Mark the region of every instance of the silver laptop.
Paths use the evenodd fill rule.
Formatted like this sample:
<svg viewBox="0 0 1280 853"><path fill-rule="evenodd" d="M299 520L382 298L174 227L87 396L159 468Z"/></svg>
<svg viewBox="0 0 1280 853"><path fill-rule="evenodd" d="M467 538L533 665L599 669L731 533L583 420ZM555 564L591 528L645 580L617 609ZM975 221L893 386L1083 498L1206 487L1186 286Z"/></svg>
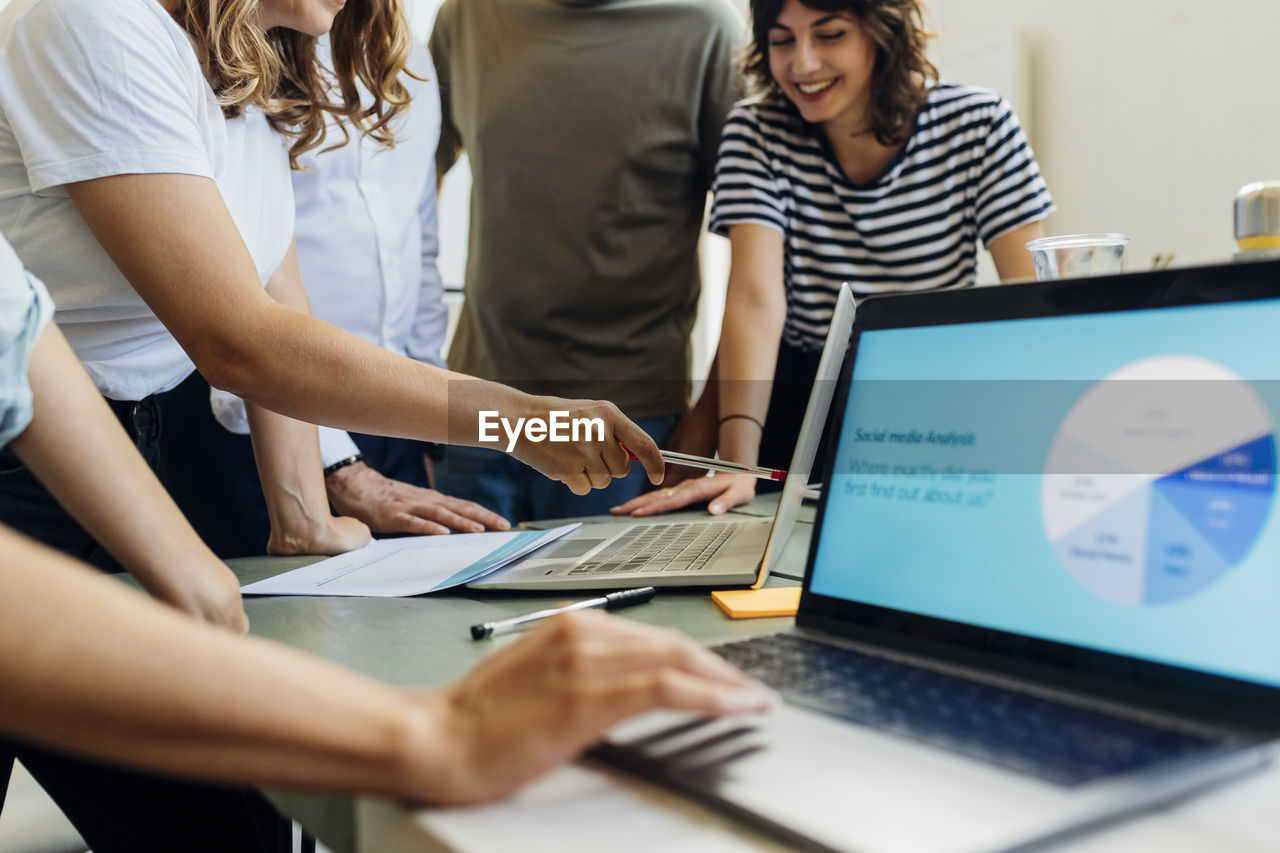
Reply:
<svg viewBox="0 0 1280 853"><path fill-rule="evenodd" d="M554 544L467 586L494 589L593 589L626 586L761 586L778 560L795 525L806 483L819 445L854 317L854 297L846 285L839 295L787 477L773 520L740 516L703 521L677 521L658 518L627 524L587 524Z"/></svg>
<svg viewBox="0 0 1280 853"><path fill-rule="evenodd" d="M867 300L861 304L835 399L825 481L794 629L717 647L723 655L779 690L783 707L755 720L704 721L660 715L639 718L615 730L599 753L814 849L874 853L1024 850L1217 784L1263 765L1280 727L1280 522L1275 510L1275 425L1280 416L1275 330L1280 327L1280 263L1227 266Z"/></svg>

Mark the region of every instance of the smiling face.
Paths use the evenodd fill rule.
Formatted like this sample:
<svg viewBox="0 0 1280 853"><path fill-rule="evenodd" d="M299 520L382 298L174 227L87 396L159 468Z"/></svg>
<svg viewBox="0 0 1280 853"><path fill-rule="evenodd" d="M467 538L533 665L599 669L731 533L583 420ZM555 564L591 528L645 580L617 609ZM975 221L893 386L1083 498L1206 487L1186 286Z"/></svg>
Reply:
<svg viewBox="0 0 1280 853"><path fill-rule="evenodd" d="M261 5L262 22L264 29L283 27L313 36L319 36L329 32L332 26L334 17L345 5L348 0L262 0Z"/></svg>
<svg viewBox="0 0 1280 853"><path fill-rule="evenodd" d="M796 105L807 122L858 132L866 126L870 102L870 85L876 57L875 45L851 11L827 12L813 10L796 0L787 0L768 32L768 56L770 73L782 92Z"/></svg>

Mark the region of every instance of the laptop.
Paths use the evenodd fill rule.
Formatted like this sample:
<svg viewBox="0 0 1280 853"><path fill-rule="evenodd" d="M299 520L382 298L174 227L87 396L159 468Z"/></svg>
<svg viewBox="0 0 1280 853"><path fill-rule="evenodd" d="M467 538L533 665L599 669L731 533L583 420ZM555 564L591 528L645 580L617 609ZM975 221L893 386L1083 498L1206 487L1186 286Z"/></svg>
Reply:
<svg viewBox="0 0 1280 853"><path fill-rule="evenodd" d="M819 446L853 321L855 299L847 284L839 294L788 473L773 519L739 516L702 521L681 521L658 518L626 524L586 524L549 546L470 585L473 589L597 589L627 586L762 586L786 545L799 513L806 484Z"/></svg>
<svg viewBox="0 0 1280 853"><path fill-rule="evenodd" d="M759 718L709 721L662 714L639 717L612 730L599 755L771 830L804 849L877 853L1025 850L1213 786L1262 766L1280 729L1280 523L1275 510L1275 428L1280 416L1280 263L1270 262L870 299L861 302L837 390L820 501L794 628L716 647L723 656L780 691L781 707Z"/></svg>

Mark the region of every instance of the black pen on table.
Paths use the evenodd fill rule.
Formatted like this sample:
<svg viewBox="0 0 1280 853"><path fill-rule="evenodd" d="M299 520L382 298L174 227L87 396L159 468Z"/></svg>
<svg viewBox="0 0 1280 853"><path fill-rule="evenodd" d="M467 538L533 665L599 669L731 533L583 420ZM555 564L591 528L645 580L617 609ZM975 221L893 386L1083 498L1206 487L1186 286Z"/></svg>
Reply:
<svg viewBox="0 0 1280 853"><path fill-rule="evenodd" d="M472 625L470 631L473 640L478 640L504 633L519 627L546 619L559 614L577 610L599 608L607 610L615 610L651 601L657 590L650 586L641 588L615 592L556 608L549 608L510 618Z"/></svg>

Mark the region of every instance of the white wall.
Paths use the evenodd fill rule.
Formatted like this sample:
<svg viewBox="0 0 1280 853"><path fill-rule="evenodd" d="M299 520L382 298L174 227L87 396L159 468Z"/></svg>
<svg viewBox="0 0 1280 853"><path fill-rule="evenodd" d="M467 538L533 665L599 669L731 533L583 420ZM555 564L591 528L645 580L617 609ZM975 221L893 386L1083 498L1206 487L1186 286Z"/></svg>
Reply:
<svg viewBox="0 0 1280 853"><path fill-rule="evenodd" d="M1019 32L1029 57L1034 149L1060 209L1048 222L1049 233L1122 230L1134 238L1127 258L1129 269L1147 268L1155 253L1176 252L1177 264L1222 260L1234 251L1231 204L1236 189L1247 181L1280 177L1280 67L1275 34L1280 31L1280 3L1270 0L932 0L933 20L941 34L940 51L996 33Z"/></svg>

